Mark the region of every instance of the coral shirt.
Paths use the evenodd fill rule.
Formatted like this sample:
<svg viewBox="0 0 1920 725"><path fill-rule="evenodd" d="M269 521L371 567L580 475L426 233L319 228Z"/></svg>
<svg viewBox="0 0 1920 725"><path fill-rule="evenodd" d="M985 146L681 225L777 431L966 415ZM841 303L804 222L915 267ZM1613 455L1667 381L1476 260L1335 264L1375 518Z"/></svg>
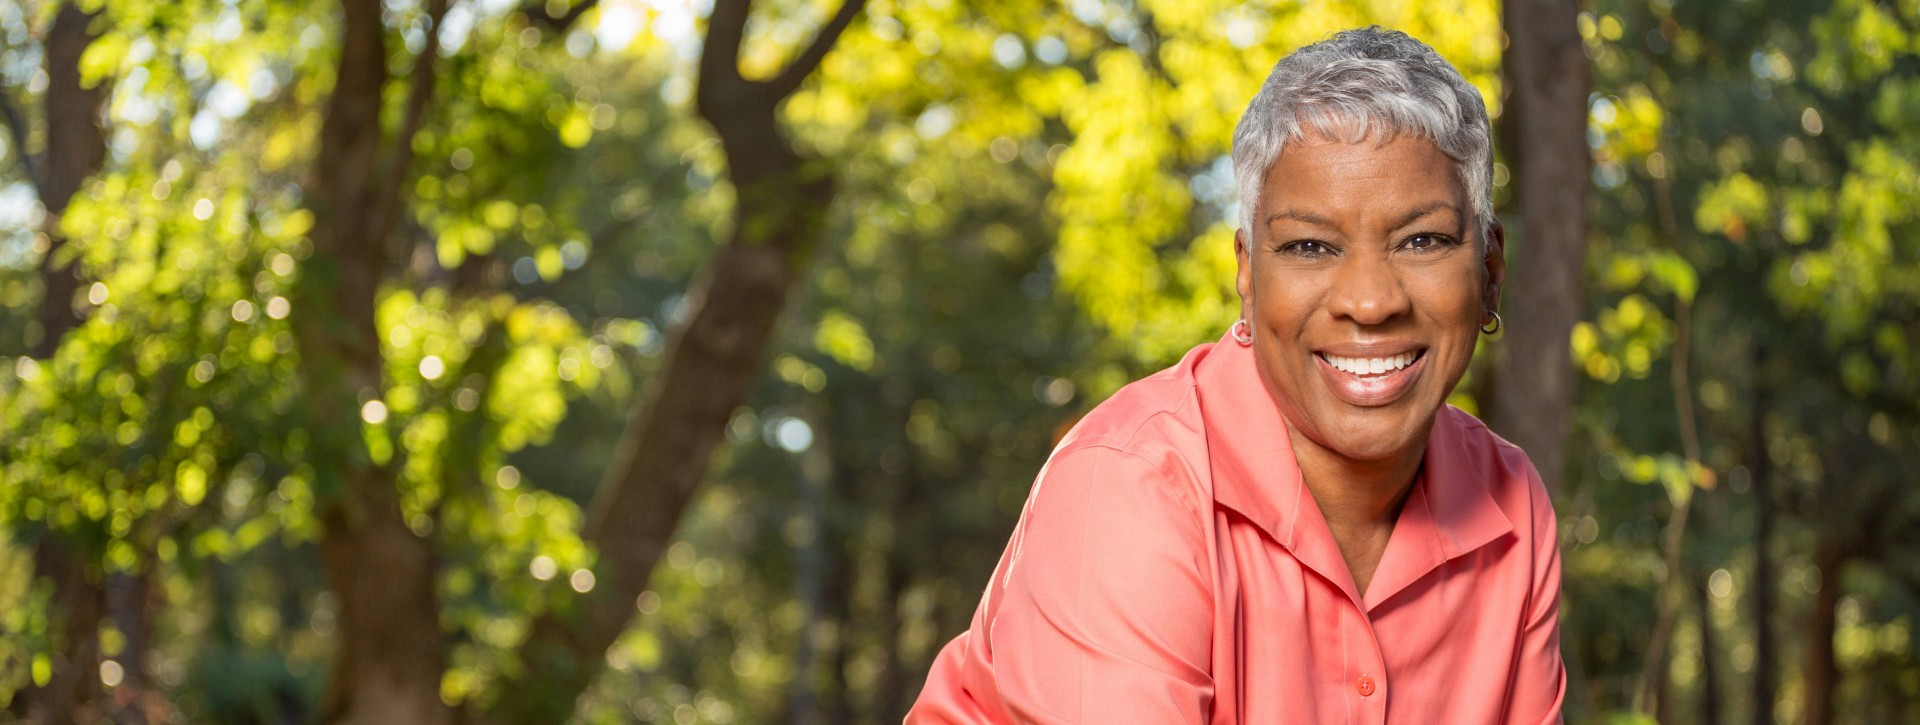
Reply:
<svg viewBox="0 0 1920 725"><path fill-rule="evenodd" d="M1258 377L1251 349L1225 341L1192 349L1179 364L1126 387L1077 424L1044 466L969 629L941 650L907 723L1537 723L1557 721L1566 685L1558 641L1559 557L1554 513L1537 474L1523 453L1462 411L1446 406L1435 417L1423 464L1364 597L1357 593L1344 559L1296 464L1280 413Z"/></svg>

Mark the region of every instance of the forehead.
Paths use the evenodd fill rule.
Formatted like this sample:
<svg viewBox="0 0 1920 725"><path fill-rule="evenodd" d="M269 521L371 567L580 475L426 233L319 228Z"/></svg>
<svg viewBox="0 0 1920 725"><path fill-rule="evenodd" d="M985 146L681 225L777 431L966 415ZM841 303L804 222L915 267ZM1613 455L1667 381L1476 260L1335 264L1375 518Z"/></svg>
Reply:
<svg viewBox="0 0 1920 725"><path fill-rule="evenodd" d="M1351 142L1305 133L1287 144L1268 171L1259 204L1263 225L1290 211L1318 217L1362 223L1379 218L1398 218L1409 209L1439 205L1451 208L1457 214L1465 214L1467 193L1453 160L1426 138L1404 133L1386 139L1366 138Z"/></svg>

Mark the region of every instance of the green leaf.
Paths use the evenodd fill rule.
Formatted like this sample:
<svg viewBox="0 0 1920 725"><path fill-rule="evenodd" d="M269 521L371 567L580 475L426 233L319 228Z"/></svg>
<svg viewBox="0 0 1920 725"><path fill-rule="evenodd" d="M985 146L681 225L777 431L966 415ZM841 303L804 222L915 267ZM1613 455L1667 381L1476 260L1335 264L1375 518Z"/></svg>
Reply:
<svg viewBox="0 0 1920 725"><path fill-rule="evenodd" d="M872 342L861 325L843 312L836 310L826 313L818 324L814 339L816 348L850 368L865 372L872 367L875 353Z"/></svg>
<svg viewBox="0 0 1920 725"><path fill-rule="evenodd" d="M182 503L191 506L196 506L204 499L207 492L207 474L200 466L190 461L181 463L175 472L175 490Z"/></svg>
<svg viewBox="0 0 1920 725"><path fill-rule="evenodd" d="M1694 298L1698 285L1697 273L1688 262L1672 252L1657 252L1649 255L1649 271L1656 280L1682 300L1690 303Z"/></svg>

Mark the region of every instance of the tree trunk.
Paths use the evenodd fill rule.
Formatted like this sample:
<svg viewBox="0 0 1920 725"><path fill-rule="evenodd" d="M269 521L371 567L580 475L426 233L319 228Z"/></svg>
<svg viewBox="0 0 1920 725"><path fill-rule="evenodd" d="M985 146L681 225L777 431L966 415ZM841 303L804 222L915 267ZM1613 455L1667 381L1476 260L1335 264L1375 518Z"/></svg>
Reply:
<svg viewBox="0 0 1920 725"><path fill-rule="evenodd" d="M853 693L847 675L847 669L853 655L853 630L858 620L852 613L852 594L856 575L855 562L845 547L850 537L846 536L843 529L837 529L840 534L832 537L833 546L827 550L835 560L827 566L830 573L822 605L824 619L835 623L841 635L826 662L829 684L821 699L820 709L826 723L852 723L857 721Z"/></svg>
<svg viewBox="0 0 1920 725"><path fill-rule="evenodd" d="M303 263L292 320L300 347L299 363L313 443L308 453L322 498L320 552L326 581L339 600L339 641L320 717L323 723L449 723L453 713L439 698L446 654L435 591L435 561L430 545L403 521L393 462L374 460L362 441L362 399L381 395L383 362L373 313L388 264L386 229L395 191L410 159L411 131L405 128L394 144L394 162L380 169L382 92L387 79L385 34L380 0L345 0L342 45L336 83L327 104L314 182L306 192L316 220L311 235L313 254ZM415 63L432 63L432 45ZM426 93L416 77L414 96Z"/></svg>
<svg viewBox="0 0 1920 725"><path fill-rule="evenodd" d="M101 714L99 667L100 649L99 626L105 614L105 597L97 568L89 561L74 554L75 548L58 541L56 533L48 533L34 552L34 567L38 577L52 580L51 624L49 628L55 635L49 680L44 686L29 686L20 692L12 705L24 721L36 725L61 725L92 720Z"/></svg>
<svg viewBox="0 0 1920 725"><path fill-rule="evenodd" d="M831 445L832 441L816 441L815 445L798 457L796 481L799 516L805 520L809 538L794 545L794 596L801 608L801 623L793 665L794 675L789 692L789 722L795 725L819 725L826 722L819 690L822 679L815 671L822 649L816 637L824 622L840 623L826 611L824 597L830 547L830 524L827 514L828 482L822 479L818 469L831 466L822 444Z"/></svg>
<svg viewBox="0 0 1920 725"><path fill-rule="evenodd" d="M826 230L826 212L835 196L829 165L797 154L776 121L776 108L816 66L865 1L848 0L802 54L771 81L745 81L738 72L738 57L750 0L722 0L714 7L701 60L697 99L699 111L718 133L737 195L731 240L717 252L686 301L692 314L673 334L664 363L633 411L620 448L590 506L584 539L598 552L595 588L576 598L562 598L537 618L518 653L523 679L491 704L490 713L506 723L546 724L563 721L603 665L605 652L635 617L634 603L702 480L733 411L745 400L788 294Z"/></svg>
<svg viewBox="0 0 1920 725"><path fill-rule="evenodd" d="M907 689L907 669L901 655L902 633L902 621L899 604L902 596L911 582L911 571L906 565L904 556L890 552L877 626L885 636L888 645L882 670L876 678L874 703L875 721L885 723L902 722L914 694ZM893 546L896 552L903 546L898 539L902 534L896 529L896 540Z"/></svg>
<svg viewBox="0 0 1920 725"><path fill-rule="evenodd" d="M1575 24L1580 5L1574 0L1510 0L1503 6L1510 45L1504 57L1505 79L1511 88L1505 113L1515 114L1514 192L1519 205L1519 225L1509 233L1509 288L1505 296L1505 347L1497 360L1487 421L1492 429L1519 445L1533 460L1550 492L1559 492L1564 475L1564 442L1568 434L1574 382L1568 339L1583 307L1587 215L1585 202L1590 163L1586 141L1588 96L1591 85L1588 65Z"/></svg>
<svg viewBox="0 0 1920 725"><path fill-rule="evenodd" d="M902 434L894 441L904 453L901 472L885 476L887 494L884 505L894 523L895 535L889 551L881 615L889 642L886 665L880 677L875 708L880 722L900 722L922 686L929 662L919 662L910 668L902 655L904 621L900 611L901 596L917 582L916 572L936 571L940 557L912 544L908 537L910 531L922 541L942 541L949 533L943 529L940 516L933 511L940 505L930 494L958 486L931 473L918 446ZM900 432L907 429L916 395L911 383L891 382L881 390L887 414ZM920 350L909 353L910 357L925 359ZM960 616L971 617L971 609L960 609ZM951 625L938 631L956 631ZM941 619L936 610L932 616L937 622ZM923 653L930 661L932 653Z"/></svg>
<svg viewBox="0 0 1920 725"><path fill-rule="evenodd" d="M137 572L112 574L108 579L107 603L116 628L123 636L123 644L117 660L122 669L122 678L114 693L116 725L143 725L164 721L164 705L159 693L149 689L148 660L154 610L153 567L158 563L150 560L143 563L143 569Z"/></svg>
<svg viewBox="0 0 1920 725"><path fill-rule="evenodd" d="M1803 668L1805 709L1802 721L1805 725L1830 725L1833 721L1834 697L1839 678L1834 646L1837 607L1841 594L1841 573L1846 561L1838 545L1823 536L1816 555L1819 587L1807 624L1805 649L1806 663Z"/></svg>
<svg viewBox="0 0 1920 725"><path fill-rule="evenodd" d="M1776 696L1777 649L1772 628L1775 566L1770 550L1775 513L1770 484L1772 463L1768 449L1765 422L1771 399L1771 389L1765 344L1756 340L1751 351L1753 386L1749 425L1749 440L1746 453L1755 513L1754 541L1753 546L1755 562L1751 587L1752 597L1755 656L1752 679L1753 722L1757 725L1773 725Z"/></svg>
<svg viewBox="0 0 1920 725"><path fill-rule="evenodd" d="M72 303L81 283L77 268L65 250L67 240L59 233L60 220L72 197L87 179L102 170L106 152L101 113L108 83L104 81L92 88L83 88L79 65L81 56L99 35L91 27L97 16L69 3L59 9L43 43L48 84L44 99L46 149L36 172L36 191L47 212L42 230L49 242L38 269L43 289L38 311L39 337L29 352L35 358L50 358L67 332L82 320ZM28 154L25 133L16 133L15 146L21 156Z"/></svg>
<svg viewBox="0 0 1920 725"><path fill-rule="evenodd" d="M1692 595L1699 606L1700 628L1700 640L1699 655L1701 663L1700 720L1701 725L1718 725L1722 720L1721 696L1719 684L1718 659L1709 587L1710 573L1693 578Z"/></svg>
<svg viewBox="0 0 1920 725"><path fill-rule="evenodd" d="M885 516L885 512L869 508L872 497L866 492L868 456L864 455L858 426L865 413L877 408L870 390L856 386L839 387L826 403L823 425L828 431L824 441L828 466L827 526L822 531L830 560L826 568L828 575L822 601L822 617L837 624L841 635L827 662L828 685L822 693L820 709L826 723L862 723L847 673L861 640L855 630L869 619L863 612L856 612L853 596L861 576L858 565L858 544L872 516Z"/></svg>
<svg viewBox="0 0 1920 725"><path fill-rule="evenodd" d="M325 532L320 547L324 572L339 601L340 640L322 710L322 723L451 723L451 712L439 698L445 655L434 590L434 561L425 541L403 523L391 476L382 476L379 469L369 468L354 472L344 499L331 505L323 518Z"/></svg>
<svg viewBox="0 0 1920 725"><path fill-rule="evenodd" d="M38 337L30 340L28 355L42 360L53 357L65 335L82 321L72 303L81 283L58 226L73 194L103 167L106 151L101 116L107 81L89 89L81 85L79 59L98 34L92 27L97 15L65 3L56 13L43 41L44 67L49 82L43 96L44 151L36 156L29 150L30 132L16 110L9 104L7 112L17 156L28 161L27 172L46 213L42 229L48 244L37 270L43 289L36 316ZM82 713L99 711L99 626L105 614L104 589L90 558L58 531L48 531L34 544L34 577L52 582L52 630L60 633L47 687L27 686L16 696L12 708L32 722L73 723Z"/></svg>

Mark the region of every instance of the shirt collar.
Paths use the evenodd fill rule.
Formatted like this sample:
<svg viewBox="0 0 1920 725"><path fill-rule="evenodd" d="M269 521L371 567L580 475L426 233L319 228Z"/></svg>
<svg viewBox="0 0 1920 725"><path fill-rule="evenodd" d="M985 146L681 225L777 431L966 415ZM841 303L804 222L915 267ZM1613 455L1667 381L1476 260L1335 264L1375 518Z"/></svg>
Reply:
<svg viewBox="0 0 1920 725"><path fill-rule="evenodd" d="M1350 577L1315 500L1304 485L1280 410L1260 379L1252 349L1225 337L1197 361L1194 375L1207 438L1215 501L1247 518L1302 561L1337 582L1350 586ZM1384 599L1439 565L1477 549L1513 529L1492 495L1482 461L1494 453L1474 450L1492 445L1487 440L1467 440L1469 415L1444 405L1431 428L1423 466L1394 529L1393 540L1367 591L1368 605Z"/></svg>
<svg viewBox="0 0 1920 725"><path fill-rule="evenodd" d="M1279 543L1292 548L1297 505L1304 486L1282 416L1260 378L1252 349L1225 337L1198 360L1194 374L1208 448L1215 501L1243 515Z"/></svg>

